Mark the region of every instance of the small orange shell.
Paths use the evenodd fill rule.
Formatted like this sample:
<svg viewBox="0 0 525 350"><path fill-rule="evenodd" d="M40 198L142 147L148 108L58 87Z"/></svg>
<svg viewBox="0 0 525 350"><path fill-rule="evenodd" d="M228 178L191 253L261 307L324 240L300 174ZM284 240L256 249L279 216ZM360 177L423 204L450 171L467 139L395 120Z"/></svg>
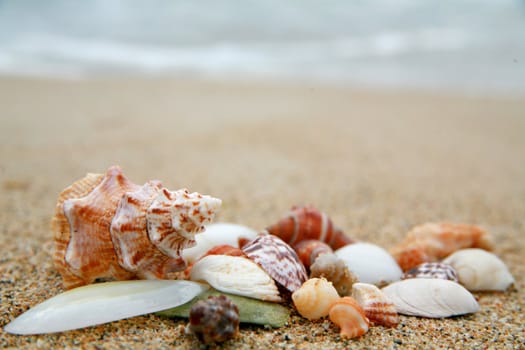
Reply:
<svg viewBox="0 0 525 350"><path fill-rule="evenodd" d="M487 250L491 250L493 245L487 232L476 226L464 224L436 223L427 223L422 225L415 227L408 233L404 241L392 248L390 252L397 261L401 268L405 271L418 265L425 262L433 262L445 257L459 249L468 248L481 248Z"/></svg>
<svg viewBox="0 0 525 350"><path fill-rule="evenodd" d="M310 239L314 239L322 241L330 245L334 250L354 242L348 237L342 231L334 226L331 220L328 216L312 206L305 206L303 207L293 207L286 217L282 218L280 221L266 229L269 233L277 236L284 240L288 244L293 245L303 240Z"/></svg>
<svg viewBox="0 0 525 350"><path fill-rule="evenodd" d="M355 338L367 333L369 326L369 321L360 305L358 304L356 300L351 297L346 296L339 299L332 303L329 313L329 317L332 322L340 327L340 334L342 338Z"/></svg>
<svg viewBox="0 0 525 350"><path fill-rule="evenodd" d="M372 323L389 327L395 327L399 322L399 317L394 304L384 294L379 288L374 285L365 283L354 283L352 290L352 296L364 310L366 316Z"/></svg>
<svg viewBox="0 0 525 350"><path fill-rule="evenodd" d="M327 244L321 241L317 240L302 240L293 246L293 247L301 261L307 269L314 263L316 259L320 254L327 253L333 253L332 248Z"/></svg>
<svg viewBox="0 0 525 350"><path fill-rule="evenodd" d="M332 283L323 278L313 278L308 280L297 290L292 294L292 298L294 305L299 313L304 317L310 320L314 320L319 319L328 315L330 306L334 301L339 299L339 296L336 290L333 286Z"/></svg>

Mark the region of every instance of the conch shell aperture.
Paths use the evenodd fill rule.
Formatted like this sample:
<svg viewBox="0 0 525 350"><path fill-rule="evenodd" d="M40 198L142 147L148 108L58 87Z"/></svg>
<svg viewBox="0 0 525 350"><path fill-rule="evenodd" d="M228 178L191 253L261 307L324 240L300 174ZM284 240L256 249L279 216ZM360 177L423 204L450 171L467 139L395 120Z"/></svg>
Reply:
<svg viewBox="0 0 525 350"><path fill-rule="evenodd" d="M133 183L126 178L119 166L111 166L105 175L99 174L90 174L65 189L59 196L52 224L55 237L54 263L63 278L65 287L69 289L101 280L124 280L137 278L156 279L170 279L173 272L184 270L185 264L181 256L182 249L195 245L194 235L205 230L204 225L212 221L216 212L221 207L221 200L196 193L190 193L185 189L170 191L164 188L158 180L149 181L142 186Z"/></svg>

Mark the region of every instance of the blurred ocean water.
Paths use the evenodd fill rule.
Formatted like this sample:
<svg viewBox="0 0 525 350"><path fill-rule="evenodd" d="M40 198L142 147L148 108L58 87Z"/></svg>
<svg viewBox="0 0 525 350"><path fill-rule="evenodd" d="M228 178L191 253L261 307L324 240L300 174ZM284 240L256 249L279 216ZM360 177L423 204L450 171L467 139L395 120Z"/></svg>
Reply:
<svg viewBox="0 0 525 350"><path fill-rule="evenodd" d="M439 1L405 0L391 1L387 0L265 1L177 1L163 0L141 1L103 0L84 1L50 0L44 1L0 0L0 74L14 74L74 77L134 75L240 79L280 79L324 81L369 86L383 86L511 93L525 93L525 0L447 0Z"/></svg>

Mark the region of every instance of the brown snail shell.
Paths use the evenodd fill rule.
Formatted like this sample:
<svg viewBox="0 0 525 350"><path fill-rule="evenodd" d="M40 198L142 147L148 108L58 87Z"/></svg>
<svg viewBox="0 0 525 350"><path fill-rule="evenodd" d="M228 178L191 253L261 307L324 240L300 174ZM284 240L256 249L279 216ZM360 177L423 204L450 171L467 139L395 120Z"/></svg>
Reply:
<svg viewBox="0 0 525 350"><path fill-rule="evenodd" d="M329 245L324 242L317 240L302 240L293 246L293 248L296 252L299 258L307 270L309 269L319 255L327 253L333 253L332 249Z"/></svg>
<svg viewBox="0 0 525 350"><path fill-rule="evenodd" d="M111 166L105 175L99 174L90 174L65 189L59 196L52 225L55 236L54 264L63 277L65 288L71 288L101 280L122 280L138 278L170 278L173 272L184 270L185 264L181 256L182 249L194 244L194 234L204 231L204 225L212 220L221 203L219 199L195 193L190 193L184 189L172 192L162 187L159 181L154 180L140 186L129 181L118 166Z"/></svg>

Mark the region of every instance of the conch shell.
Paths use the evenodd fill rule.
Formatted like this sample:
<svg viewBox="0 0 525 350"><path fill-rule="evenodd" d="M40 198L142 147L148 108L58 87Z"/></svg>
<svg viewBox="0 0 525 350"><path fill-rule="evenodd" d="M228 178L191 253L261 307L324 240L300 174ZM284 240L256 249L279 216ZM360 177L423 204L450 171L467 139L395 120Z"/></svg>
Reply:
<svg viewBox="0 0 525 350"><path fill-rule="evenodd" d="M487 232L476 226L464 224L438 223L428 223L415 227L408 233L404 241L392 248L390 252L397 261L401 268L405 271L423 263L436 261L445 257L457 250L464 248L481 248L487 250L492 250L492 242Z"/></svg>
<svg viewBox="0 0 525 350"><path fill-rule="evenodd" d="M65 287L72 288L98 281L109 280L123 280L139 278L154 279L169 279L173 272L184 270L185 264L181 256L182 248L194 245L194 235L205 230L204 225L210 222L221 205L221 200L182 189L172 192L162 187L160 181L152 180L141 186L133 183L126 178L118 166L111 166L105 175L99 174L90 174L65 189L59 196L52 224L55 237L54 263L63 278Z"/></svg>
<svg viewBox="0 0 525 350"><path fill-rule="evenodd" d="M340 327L340 334L342 338L355 338L360 336L367 332L369 327L369 321L364 312L356 300L351 297L345 296L332 303L329 310L329 317L331 321Z"/></svg>
<svg viewBox="0 0 525 350"><path fill-rule="evenodd" d="M337 249L353 242L353 240L348 237L339 229L334 226L330 218L324 213L312 206L308 206L300 207L294 206L288 214L277 223L266 228L269 233L279 237L292 246L303 240L310 239L314 239L322 241L330 245L333 250Z"/></svg>
<svg viewBox="0 0 525 350"><path fill-rule="evenodd" d="M334 301L340 298L336 290L333 286L332 283L323 278L313 278L308 280L297 290L292 295L292 300L298 312L304 317L310 320L314 320L319 319L328 315L330 306Z"/></svg>

